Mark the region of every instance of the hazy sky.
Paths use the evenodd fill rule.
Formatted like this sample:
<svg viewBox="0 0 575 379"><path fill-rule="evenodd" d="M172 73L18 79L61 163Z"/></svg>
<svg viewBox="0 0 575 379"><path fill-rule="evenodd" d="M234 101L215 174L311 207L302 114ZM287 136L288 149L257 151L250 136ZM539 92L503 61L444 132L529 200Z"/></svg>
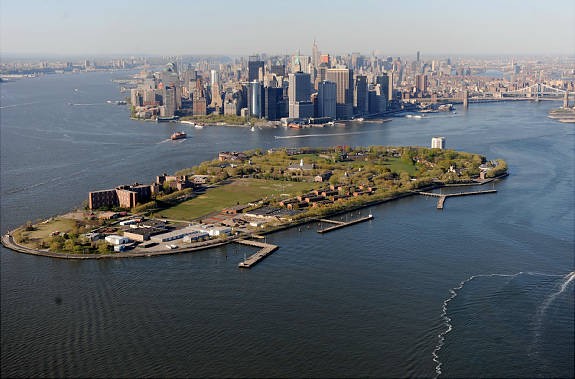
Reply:
<svg viewBox="0 0 575 379"><path fill-rule="evenodd" d="M304 0L264 0L202 0L135 1L117 0L0 0L0 52L23 55L61 54L65 55L104 54L216 54L247 55L253 53L292 53L300 49L303 54L309 54L314 36L320 50L332 54L352 52L391 54L414 54L418 49L423 54L575 54L575 0L427 0L372 0Z"/></svg>

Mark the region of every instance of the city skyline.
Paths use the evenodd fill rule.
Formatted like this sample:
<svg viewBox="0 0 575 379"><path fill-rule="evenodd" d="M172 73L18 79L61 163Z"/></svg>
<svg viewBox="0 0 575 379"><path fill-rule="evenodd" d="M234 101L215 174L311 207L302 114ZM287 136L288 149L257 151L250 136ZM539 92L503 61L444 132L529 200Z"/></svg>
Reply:
<svg viewBox="0 0 575 379"><path fill-rule="evenodd" d="M455 54L482 55L572 55L575 51L575 4L569 1L557 0L544 2L520 1L465 3L442 1L411 1L407 4L367 1L349 3L345 1L319 1L308 3L299 0L286 3L243 2L240 8L237 3L224 1L216 4L174 2L167 8L150 1L113 3L108 0L96 3L79 3L66 0L57 2L28 2L4 1L0 6L0 47L2 55L110 55L114 54L203 55L249 55L254 53L291 54L298 50L309 54L314 39L318 41L319 50L335 54L351 52L412 55L418 50L424 55Z"/></svg>

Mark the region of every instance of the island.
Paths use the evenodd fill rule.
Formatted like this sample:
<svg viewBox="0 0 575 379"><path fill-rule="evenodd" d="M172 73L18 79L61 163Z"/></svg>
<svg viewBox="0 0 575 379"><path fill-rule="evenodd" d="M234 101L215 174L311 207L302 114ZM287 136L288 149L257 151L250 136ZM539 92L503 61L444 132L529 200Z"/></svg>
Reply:
<svg viewBox="0 0 575 379"><path fill-rule="evenodd" d="M84 206L69 213L34 222L30 221L3 236L2 243L10 249L25 253L61 258L113 258L150 256L195 251L234 242L262 248L256 258L266 256L278 247L257 241L268 233L312 222L333 226L319 230L324 232L373 218L370 214L361 216L361 209L392 200L419 194L437 195L428 191L445 186L464 186L485 184L507 175L507 163L502 160L488 160L482 155L438 148L378 146L361 147L335 146L270 149L266 151L258 149L242 152L221 152L214 159L175 173L158 175L153 183L125 185L91 192ZM346 222L334 220L332 216L352 212L358 216ZM462 193L454 195L496 192L490 190ZM247 260L240 263L240 267L251 267Z"/></svg>

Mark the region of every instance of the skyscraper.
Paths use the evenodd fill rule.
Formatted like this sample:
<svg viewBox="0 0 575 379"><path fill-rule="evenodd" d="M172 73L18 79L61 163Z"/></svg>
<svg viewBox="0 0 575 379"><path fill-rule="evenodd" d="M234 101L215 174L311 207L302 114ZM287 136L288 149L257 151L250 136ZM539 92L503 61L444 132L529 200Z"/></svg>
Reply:
<svg viewBox="0 0 575 379"><path fill-rule="evenodd" d="M258 56L251 56L249 57L248 66L248 80L249 82L253 82L254 80L259 81L263 80L264 68L264 62L260 60ZM260 72L262 75L261 79L260 77Z"/></svg>
<svg viewBox="0 0 575 379"><path fill-rule="evenodd" d="M328 69L326 73L326 80L336 83L336 111L338 119L348 119L352 117L353 113L353 70L342 68L334 68L332 69Z"/></svg>
<svg viewBox="0 0 575 379"><path fill-rule="evenodd" d="M310 100L311 89L310 74L301 72L297 72L289 75L288 99L289 101L289 118L298 118L303 117L297 110L301 108L297 103L304 102L309 102ZM305 117L311 117L306 115Z"/></svg>
<svg viewBox="0 0 575 379"><path fill-rule="evenodd" d="M427 75L423 74L420 74L416 75L416 89L418 93L420 93L425 94L427 91L427 87L428 83L427 79Z"/></svg>
<svg viewBox="0 0 575 379"><path fill-rule="evenodd" d="M280 103L282 99L283 95L283 88L265 87L264 92L264 115L266 119L271 120L278 120L281 118Z"/></svg>
<svg viewBox="0 0 575 379"><path fill-rule="evenodd" d="M249 116L261 118L263 114L263 99L262 97L263 87L256 79L248 84L248 106Z"/></svg>
<svg viewBox="0 0 575 379"><path fill-rule="evenodd" d="M318 84L318 96L317 100L318 104L318 117L330 117L334 119L337 117L336 111L336 98L337 96L336 83L327 81L323 81Z"/></svg>
<svg viewBox="0 0 575 379"><path fill-rule="evenodd" d="M385 96L388 103L389 102L393 100L393 72L389 72L386 74L384 74L376 77L376 84L379 84L381 88L381 94Z"/></svg>
<svg viewBox="0 0 575 379"><path fill-rule="evenodd" d="M164 112L163 112L162 116L167 117L171 117L175 115L177 105L176 98L176 88L173 86L165 86L163 90L163 108Z"/></svg>
<svg viewBox="0 0 575 379"><path fill-rule="evenodd" d="M366 114L368 111L368 88L367 77L363 75L359 75L355 77L354 94L354 106L356 114Z"/></svg>
<svg viewBox="0 0 575 379"><path fill-rule="evenodd" d="M317 46L316 40L314 38L312 49L312 63L315 68L316 68L319 66L320 62L320 53Z"/></svg>

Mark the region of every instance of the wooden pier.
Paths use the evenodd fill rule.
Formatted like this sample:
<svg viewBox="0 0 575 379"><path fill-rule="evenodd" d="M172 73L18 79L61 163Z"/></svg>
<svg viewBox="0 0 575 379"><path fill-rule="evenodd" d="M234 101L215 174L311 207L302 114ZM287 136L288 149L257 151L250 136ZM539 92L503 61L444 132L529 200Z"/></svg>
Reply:
<svg viewBox="0 0 575 379"><path fill-rule="evenodd" d="M259 262L279 248L277 245L268 244L256 241L242 239L238 239L233 242L241 244L261 248L256 253L250 256L243 261L238 264L238 267L243 268L250 268Z"/></svg>
<svg viewBox="0 0 575 379"><path fill-rule="evenodd" d="M457 193L445 194L426 192L419 192L420 195L427 196L438 197L437 209L443 209L446 198L449 197L475 195L493 193L497 193L497 190L493 189L491 190L474 191L468 192L463 192Z"/></svg>
<svg viewBox="0 0 575 379"><path fill-rule="evenodd" d="M330 220L318 220L320 221L329 222L335 224L334 226L329 227L316 231L319 233L325 233L345 227L359 223L371 220L374 218L371 214L365 217L345 222Z"/></svg>

